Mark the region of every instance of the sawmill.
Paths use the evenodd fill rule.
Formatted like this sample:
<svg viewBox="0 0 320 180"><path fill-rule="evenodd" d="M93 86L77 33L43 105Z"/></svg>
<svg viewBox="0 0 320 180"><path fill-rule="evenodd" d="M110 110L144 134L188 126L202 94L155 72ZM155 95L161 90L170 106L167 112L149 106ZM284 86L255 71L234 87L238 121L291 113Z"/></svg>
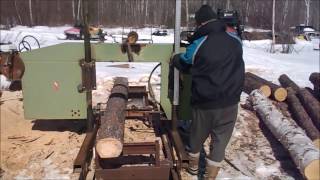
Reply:
<svg viewBox="0 0 320 180"><path fill-rule="evenodd" d="M9 91L22 90L24 118L31 119L56 121L63 120L77 121L85 123L85 135L73 163L73 173L78 174L79 179L145 180L154 179L164 180L168 179L183 180L182 171L189 167L189 159L187 150L188 142L188 133L184 126L192 118L190 102L191 94L191 75L180 72L171 66L171 60L174 54L185 52L188 45L183 43L181 35L181 0L176 0L175 15L174 43L137 43L139 36L137 32L131 30L121 43L110 43L98 42L92 43L89 30L90 24L89 0L82 0L83 7L83 30L84 40L77 42L67 42L42 48L38 42L38 49L32 49L26 40L21 43L20 51L1 52L1 66L9 67L8 72L2 71L12 83L8 88ZM301 88L285 74L279 77L280 86L251 72L246 72L243 92L249 95L245 104L241 104L241 108L251 112L260 119L263 124L288 152L289 162L295 166L295 170L303 179L314 180L319 179L320 113L319 93L320 89L320 74L316 72L309 76L314 88ZM147 86L137 85L130 85L128 77L113 77L112 90L104 103L93 104L93 91L97 89L97 80L96 69L99 64L107 62L138 63L153 63L157 64L149 75ZM154 141L128 142L124 140L127 119L133 119L146 125L152 131L152 136L156 137ZM229 158L224 158L228 165L243 175L260 179L253 172L239 165ZM155 70L161 67L159 100L157 99L151 82ZM237 22L237 32L241 35L240 23ZM232 16L237 12L232 10Z"/></svg>

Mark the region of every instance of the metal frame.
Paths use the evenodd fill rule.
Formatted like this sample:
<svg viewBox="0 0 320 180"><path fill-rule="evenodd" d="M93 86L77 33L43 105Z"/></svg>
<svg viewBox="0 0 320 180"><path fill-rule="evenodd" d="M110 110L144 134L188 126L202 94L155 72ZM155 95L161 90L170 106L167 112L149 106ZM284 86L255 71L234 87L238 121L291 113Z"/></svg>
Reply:
<svg viewBox="0 0 320 180"><path fill-rule="evenodd" d="M131 109L127 109L127 118L130 118L134 117L145 122L148 122L148 125L153 127L156 136L161 138L162 145L162 149L160 149L160 145L158 141L152 142L130 143L125 143L123 150L122 155L116 158L108 159L100 159L97 155L95 158L95 179L110 179L114 180L127 179L137 180L152 179L172 179L176 180L180 179L178 171L180 166L178 161L175 158L172 143L171 145L172 139L168 134L171 121L166 119L163 112L159 111L157 107L147 100L147 92L145 86L129 86L129 98L139 99L145 106L135 107ZM86 179L86 176L89 170L88 168L93 154L93 148L98 127L96 125L92 132L87 133L78 155L74 163L74 172L80 172L80 179ZM148 157L149 155L148 161L139 162L135 162L134 165L129 163L132 166L118 167L117 164L126 164L123 162L130 162L130 158ZM97 120L99 120L99 116L103 114L104 110L100 109L101 105L99 105L96 111ZM160 154L164 154L164 159L160 160Z"/></svg>

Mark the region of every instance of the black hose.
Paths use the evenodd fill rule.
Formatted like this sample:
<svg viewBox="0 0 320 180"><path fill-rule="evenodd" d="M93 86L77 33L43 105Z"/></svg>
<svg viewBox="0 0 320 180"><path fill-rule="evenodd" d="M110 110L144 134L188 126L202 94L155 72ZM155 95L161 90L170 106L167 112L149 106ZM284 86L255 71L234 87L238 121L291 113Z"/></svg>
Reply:
<svg viewBox="0 0 320 180"><path fill-rule="evenodd" d="M20 43L19 42L18 49L19 47L19 52L20 52L25 49L28 51L32 50L31 49L30 43L25 39L29 38L34 39L34 40L36 43L38 47L39 48L40 48L40 44L38 40L34 36L30 35L26 35L26 37L25 35ZM21 45L23 45L23 48L21 48Z"/></svg>
<svg viewBox="0 0 320 180"><path fill-rule="evenodd" d="M148 88L150 96L150 97L152 101L153 102L160 105L160 102L157 101L155 97L153 89L151 83L151 78L154 72L161 64L162 63L160 63L156 65L151 72L148 79Z"/></svg>

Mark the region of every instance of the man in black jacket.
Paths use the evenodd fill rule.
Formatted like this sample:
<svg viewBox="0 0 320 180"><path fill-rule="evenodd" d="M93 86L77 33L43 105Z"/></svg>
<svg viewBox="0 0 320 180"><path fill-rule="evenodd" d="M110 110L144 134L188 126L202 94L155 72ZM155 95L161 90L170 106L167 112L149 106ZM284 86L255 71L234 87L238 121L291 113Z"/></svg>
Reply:
<svg viewBox="0 0 320 180"><path fill-rule="evenodd" d="M188 171L192 174L197 174L200 151L206 139L210 134L213 142L210 153L206 159L206 171L205 175L206 179L215 179L225 155L225 149L231 137L237 117L238 105L244 82L244 64L242 56L243 52L241 39L235 33L226 31L226 26L222 21L217 20L217 16L210 6L204 5L195 13L195 18L197 25L197 30L191 38L191 43L187 48L185 53L175 55L173 59L173 65L183 72L187 70L191 73L192 79L191 99L192 113L192 121L190 131L190 148L189 157L190 161Z"/></svg>

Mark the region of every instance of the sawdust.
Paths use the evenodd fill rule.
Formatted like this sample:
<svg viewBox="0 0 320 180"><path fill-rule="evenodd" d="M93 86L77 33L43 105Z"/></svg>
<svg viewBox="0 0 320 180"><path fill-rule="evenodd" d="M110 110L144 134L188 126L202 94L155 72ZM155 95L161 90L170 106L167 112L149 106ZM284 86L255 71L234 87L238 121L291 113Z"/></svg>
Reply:
<svg viewBox="0 0 320 180"><path fill-rule="evenodd" d="M19 100L22 96L22 92L4 92L1 98L2 104L0 105L1 121L1 170L1 179L8 180L16 178L17 179L77 179L77 175L72 173L73 166L73 162L80 148L81 143L84 139L84 135L82 132L84 128L84 124L80 122L68 121L32 120L25 120L23 112L23 102Z"/></svg>

